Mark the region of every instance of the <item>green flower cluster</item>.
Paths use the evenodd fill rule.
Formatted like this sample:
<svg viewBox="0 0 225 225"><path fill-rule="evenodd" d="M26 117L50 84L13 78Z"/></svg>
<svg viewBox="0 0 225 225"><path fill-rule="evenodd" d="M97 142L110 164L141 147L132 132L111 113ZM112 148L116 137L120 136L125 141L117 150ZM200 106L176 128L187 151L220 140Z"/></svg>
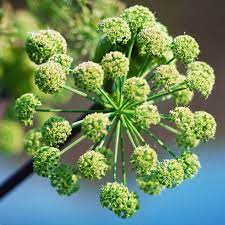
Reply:
<svg viewBox="0 0 225 225"><path fill-rule="evenodd" d="M188 150L193 147L214 137L216 130L216 122L212 115L203 111L192 112L188 105L193 96L193 92L197 91L206 97L211 92L213 72L208 65L194 61L199 53L198 46L193 38L188 36L179 36L174 39L170 36L167 29L156 21L153 13L143 6L134 6L125 10L120 16L102 20L99 26L102 36L96 49L94 60L81 63L74 68L70 68L70 59L61 53L50 55L47 61L37 67L36 76L40 79L36 83L40 90L50 93L64 89L95 103L97 107L89 110L83 109L55 109L41 108L32 105L32 117L35 111L44 112L87 113L84 119L71 123L61 117L54 117L47 120L41 128L41 132L28 135L27 142L27 151L33 154L34 164L34 170L40 175L49 177L52 184L60 194L69 195L78 190L78 179L83 178L91 180L99 180L106 176L108 170L112 167L113 181L104 185L100 192L100 204L112 211L119 217L126 218L134 215L139 207L138 197L134 192L130 192L126 186L126 159L128 146L126 141L125 134L133 148L130 158L130 162L136 174L138 185L143 192L152 195L157 195L166 188L174 188L181 184L186 179L193 178L197 173L200 166L197 155ZM60 165L59 161L62 155L72 148L81 143L85 138L95 143L73 164L77 166ZM150 129L152 124L157 125L176 135L177 147L182 150L179 156ZM179 105L166 114L159 111L157 104L170 99ZM152 147L152 141L173 157L159 162L156 151ZM72 129L81 129L82 135L66 144L67 137L72 133ZM71 73L74 79L75 87L70 87L65 84L66 73ZM183 63L187 69L187 75L181 75L176 65L177 60ZM199 81L204 77L206 73L211 81L207 83ZM29 109L30 105L24 104L24 112ZM118 175L120 171L122 176L120 183ZM151 147L148 142L147 137L151 138ZM47 40L46 50L50 46ZM62 146L61 152L57 147ZM113 151L108 149L112 145ZM45 55L45 49L41 52Z"/></svg>

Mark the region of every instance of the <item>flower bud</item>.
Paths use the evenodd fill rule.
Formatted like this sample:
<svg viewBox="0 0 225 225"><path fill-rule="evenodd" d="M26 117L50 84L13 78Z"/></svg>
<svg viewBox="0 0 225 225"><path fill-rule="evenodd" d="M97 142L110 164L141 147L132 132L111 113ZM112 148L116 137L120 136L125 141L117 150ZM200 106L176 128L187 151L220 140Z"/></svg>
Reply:
<svg viewBox="0 0 225 225"><path fill-rule="evenodd" d="M104 156L104 155L98 152L91 150L93 151L89 151L82 155L80 157L78 161L78 170L81 175L85 178L91 180L98 180L102 179L103 176L105 176L107 171L109 167L107 163L106 164L107 159Z"/></svg>
<svg viewBox="0 0 225 225"><path fill-rule="evenodd" d="M51 146L56 146L56 147L65 142L68 136L71 135L72 128L71 127L68 121L61 117L51 117L44 123L41 129L42 134L44 142L48 145Z"/></svg>
<svg viewBox="0 0 225 225"><path fill-rule="evenodd" d="M130 100L131 101L142 101L146 100L146 99L150 92L150 88L146 80L142 78L138 77L133 77L126 80L123 86L123 93L126 99Z"/></svg>
<svg viewBox="0 0 225 225"><path fill-rule="evenodd" d="M103 136L107 134L107 128L111 123L106 115L102 113L94 113L87 115L84 119L82 123L81 128L84 134L88 138L92 141L94 142L98 142Z"/></svg>
<svg viewBox="0 0 225 225"><path fill-rule="evenodd" d="M101 65L104 72L104 74L107 79L111 79L115 80L117 77L121 77L126 76L129 70L129 61L127 57L122 53L117 51L113 52L111 52L105 55L102 60Z"/></svg>
<svg viewBox="0 0 225 225"><path fill-rule="evenodd" d="M79 64L75 69L74 68L73 74L75 85L80 88L90 92L94 92L95 91L103 85L104 77L104 73L100 65L96 63L90 61Z"/></svg>
<svg viewBox="0 0 225 225"><path fill-rule="evenodd" d="M62 66L60 64L53 61L49 61L45 63L40 65L39 65L35 72L35 83L41 91L45 92L43 93L52 94L58 92L62 87L65 83L66 77L66 73Z"/></svg>
<svg viewBox="0 0 225 225"><path fill-rule="evenodd" d="M28 55L31 60L37 64L41 64L47 62L49 58L55 54L62 54L66 53L67 49L67 44L65 40L59 32L52 30L48 29L46 30L41 30L37 32L32 32L28 34L26 41L26 50Z"/></svg>
<svg viewBox="0 0 225 225"><path fill-rule="evenodd" d="M135 192L129 192L128 188L122 184L115 182L113 183L108 183L102 187L100 194L100 202L102 206L107 208L112 211L119 217L123 218L127 218L133 216L139 208L139 205L138 198Z"/></svg>
<svg viewBox="0 0 225 225"><path fill-rule="evenodd" d="M36 108L37 108L42 105L41 104L40 100L33 94L32 93L28 93L23 95L15 101L15 110L17 118L18 118L23 125L27 126L31 126L33 123L33 119L34 115L36 112Z"/></svg>

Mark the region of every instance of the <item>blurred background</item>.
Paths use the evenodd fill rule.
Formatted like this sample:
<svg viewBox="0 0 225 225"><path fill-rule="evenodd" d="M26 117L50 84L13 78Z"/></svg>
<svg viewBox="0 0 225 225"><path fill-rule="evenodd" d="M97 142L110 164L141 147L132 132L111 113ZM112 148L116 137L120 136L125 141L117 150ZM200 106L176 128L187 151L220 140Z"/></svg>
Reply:
<svg viewBox="0 0 225 225"><path fill-rule="evenodd" d="M34 92L41 98L45 99L46 104L59 107L67 102L70 107L83 108L87 106L86 102L64 93L52 97L41 94L36 89L33 83L33 76L34 66L28 59L24 51L23 42L27 32L48 27L59 30L66 36L75 64L92 56L94 49L99 37L95 29L100 19L118 14L125 6L140 4L149 7L151 11L155 12L158 20L167 26L171 35L174 36L185 33L192 35L196 38L201 48L201 54L199 58L213 66L216 76L216 84L213 92L207 101L196 95L191 104L191 109L196 110L203 109L215 116L218 124L216 139L207 144L199 146L196 150L202 164L202 168L195 179L185 182L180 187L162 192L160 196L152 197L140 192L136 185L133 173L129 173L128 185L130 189L137 191L140 197L141 210L132 218L127 220L118 219L110 212L100 206L98 196L101 183L82 181L80 191L70 197L60 197L45 179L32 175L0 201L0 225L27 225L85 224L102 225L107 223L111 225L122 224L187 225L225 225L225 141L223 137L225 133L225 78L224 74L225 68L225 29L223 29L225 21L225 2L221 0L178 0L138 0L123 1L113 0L92 0L85 10L76 4L72 9L65 6L66 0L37 0L17 1L1 1L0 22L0 183L29 158L23 151L23 136L25 132L15 119L12 104L15 98L26 92ZM45 116L41 114L36 117L35 125L40 126L50 115ZM67 156L65 160L69 160L79 153L72 153ZM171 143L171 137L163 134L167 141ZM83 150L85 146L79 146L79 152ZM163 153L159 151L160 157L164 157ZM75 120L74 116L67 119ZM169 106L165 105L165 110Z"/></svg>

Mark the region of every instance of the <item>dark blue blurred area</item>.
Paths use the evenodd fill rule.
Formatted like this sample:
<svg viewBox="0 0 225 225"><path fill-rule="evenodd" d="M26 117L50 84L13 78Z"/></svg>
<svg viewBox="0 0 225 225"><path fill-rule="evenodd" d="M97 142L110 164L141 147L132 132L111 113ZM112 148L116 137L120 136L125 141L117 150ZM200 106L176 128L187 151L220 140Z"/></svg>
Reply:
<svg viewBox="0 0 225 225"><path fill-rule="evenodd" d="M109 211L100 207L98 194L100 186L93 185L91 182L82 182L81 187L79 192L70 197L62 197L57 194L46 179L33 175L26 180L12 192L7 195L0 203L0 225L7 225L76 225L74 224L83 225L89 224L96 225L114 225L118 224L135 225L182 225L225 225L225 150L224 152L225 142L216 142L202 146L196 150L202 164L202 168L196 178L192 180L186 181L179 187L171 190L166 190L159 196L153 197L140 192L135 184L134 177L129 179L129 185L130 190L136 190L140 197L141 208L135 216L130 219L123 220L116 217ZM0 161L0 182L18 166L1 156Z"/></svg>

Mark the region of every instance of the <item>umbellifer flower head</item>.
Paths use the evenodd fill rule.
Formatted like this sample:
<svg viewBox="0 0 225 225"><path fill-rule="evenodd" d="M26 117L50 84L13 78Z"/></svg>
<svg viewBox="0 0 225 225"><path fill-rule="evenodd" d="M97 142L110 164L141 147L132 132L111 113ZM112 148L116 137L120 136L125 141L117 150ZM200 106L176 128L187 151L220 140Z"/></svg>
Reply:
<svg viewBox="0 0 225 225"><path fill-rule="evenodd" d="M58 92L62 87L65 83L66 77L66 73L62 66L60 64L53 61L49 61L40 65L39 65L35 72L35 82L39 89L45 93L52 94Z"/></svg>
<svg viewBox="0 0 225 225"><path fill-rule="evenodd" d="M131 29L132 33L136 33L140 31L142 28L147 27L154 26L155 24L155 16L148 8L138 5L127 8L126 11L125 9L121 16L124 20L126 20L129 25L130 29Z"/></svg>
<svg viewBox="0 0 225 225"><path fill-rule="evenodd" d="M199 139L203 142L205 142L209 140L210 139L215 137L216 129L217 125L215 120L213 116L210 114L206 112L202 111L198 111L194 113L195 128L195 132L198 139Z"/></svg>
<svg viewBox="0 0 225 225"><path fill-rule="evenodd" d="M51 117L44 123L41 129L42 134L44 142L48 145L51 146L57 146L60 144L64 143L69 135L71 134L72 129L68 121L61 117Z"/></svg>
<svg viewBox="0 0 225 225"><path fill-rule="evenodd" d="M78 161L78 170L81 175L85 178L91 180L99 180L104 176L105 176L107 171L109 167L107 163L106 164L107 160L104 155L98 152L91 150L93 151L89 151L82 155L81 156Z"/></svg>
<svg viewBox="0 0 225 225"><path fill-rule="evenodd" d="M173 188L179 185L183 182L184 176L184 172L182 164L175 159L170 159L172 160L165 160L159 164L156 168L155 173L155 175L157 179L160 183L161 184L167 188Z"/></svg>
<svg viewBox="0 0 225 225"><path fill-rule="evenodd" d="M29 155L33 156L39 149L45 145L43 141L42 136L41 129L35 128L37 129L33 129L27 132L24 138L24 148Z"/></svg>
<svg viewBox="0 0 225 225"><path fill-rule="evenodd" d="M21 121L20 122L26 126L31 126L33 123L33 119L35 112L36 114L36 110L40 105L41 107L41 103L40 101L35 95L31 93L28 93L23 95L15 101L15 109L17 118Z"/></svg>
<svg viewBox="0 0 225 225"><path fill-rule="evenodd" d="M63 164L56 166L51 172L50 170L49 176L51 183L52 186L56 188L57 192L61 195L65 195L69 196L75 192L77 192L79 188L79 184L78 181L79 179L75 172L74 168L68 165Z"/></svg>
<svg viewBox="0 0 225 225"><path fill-rule="evenodd" d="M55 167L57 166L60 158L60 150L56 148L47 146L44 146L35 153L33 159L33 168L35 172L39 175L44 177L48 177L49 175L49 171L50 171Z"/></svg>
<svg viewBox="0 0 225 225"><path fill-rule="evenodd" d="M190 109L187 107L176 107L175 109L170 111L170 113L176 125L180 130L185 132L192 129L194 126L194 116Z"/></svg>
<svg viewBox="0 0 225 225"><path fill-rule="evenodd" d="M75 85L80 88L90 92L94 92L95 91L103 85L104 75L104 73L100 65L96 63L90 61L79 64L75 69L74 68L73 74Z"/></svg>
<svg viewBox="0 0 225 225"><path fill-rule="evenodd" d="M189 151L184 151L178 159L178 161L182 164L184 172L184 179L190 179L194 177L195 177L198 172L199 168L201 168L201 165L198 159L198 156L195 154Z"/></svg>
<svg viewBox="0 0 225 225"><path fill-rule="evenodd" d="M174 56L182 62L186 64L193 62L198 56L200 52L198 43L197 43L195 39L190 36L186 35L180 35L175 38L171 46L172 50L173 50Z"/></svg>
<svg viewBox="0 0 225 225"><path fill-rule="evenodd" d="M177 146L181 148L181 149L188 150L192 148L193 148L197 147L199 143L199 139L197 139L197 137L194 131L195 130L188 130L187 132L183 132L177 135L176 138L176 142Z"/></svg>
<svg viewBox="0 0 225 225"><path fill-rule="evenodd" d="M128 79L127 79L124 84L123 89L123 93L126 99L130 100L131 101L143 101L146 99L150 92L150 88L146 80L142 78L138 77L133 77Z"/></svg>
<svg viewBox="0 0 225 225"><path fill-rule="evenodd" d="M144 103L136 108L135 110L134 119L136 123L144 127L148 128L150 124L154 124L155 125L159 123L160 121L160 115L157 106L151 104L147 102Z"/></svg>
<svg viewBox="0 0 225 225"><path fill-rule="evenodd" d="M180 75L175 65L162 65L158 67L157 67L155 71L155 80L156 84L158 87L162 87L164 89L168 89L172 86L179 82L180 80Z"/></svg>
<svg viewBox="0 0 225 225"><path fill-rule="evenodd" d="M159 30L158 28L154 27L149 27L144 29L138 34L137 39L137 44L140 50L140 54L144 55L149 54L152 56L157 57L161 57L166 48L168 41L167 43L167 39L165 33Z"/></svg>
<svg viewBox="0 0 225 225"><path fill-rule="evenodd" d="M66 54L56 54L52 56L48 59L51 61L53 61L60 64L65 70L69 69L73 60L73 58Z"/></svg>
<svg viewBox="0 0 225 225"><path fill-rule="evenodd" d="M127 23L124 19L118 17L114 17L112 18L108 18L101 21L99 25L99 31L103 33L109 41L113 44L119 43L126 44L131 38L131 34L130 29Z"/></svg>
<svg viewBox="0 0 225 225"><path fill-rule="evenodd" d="M153 149L148 145L144 145L146 146L140 146L134 149L133 153L132 153L130 161L132 165L133 168L138 175L147 175L151 173L152 169L156 166L157 160L157 155L154 149Z"/></svg>
<svg viewBox="0 0 225 225"><path fill-rule="evenodd" d="M37 32L32 32L28 34L26 42L26 50L28 55L31 60L37 64L41 64L47 62L49 58L55 54L62 54L66 53L67 49L67 45L65 40L59 32L49 29L45 30L41 30Z"/></svg>
<svg viewBox="0 0 225 225"><path fill-rule="evenodd" d="M198 61L188 64L187 69L187 84L190 89L194 91L198 91L203 97L208 98L208 97L211 93L215 82L215 78L214 71L209 65L204 62Z"/></svg>
<svg viewBox="0 0 225 225"><path fill-rule="evenodd" d="M101 62L101 65L104 72L105 77L108 79L116 79L117 77L121 77L126 76L129 70L129 61L127 57L122 53L117 51L113 52L111 52L106 54L103 58Z"/></svg>
<svg viewBox="0 0 225 225"><path fill-rule="evenodd" d="M151 195L159 195L164 188L165 187L161 184L159 182L155 177L151 175L146 175L148 176L142 176L137 178L137 183L140 189L145 193Z"/></svg>
<svg viewBox="0 0 225 225"><path fill-rule="evenodd" d="M103 136L107 134L107 128L110 124L110 122L107 115L106 115L102 113L94 113L87 115L84 119L82 123L82 130L85 136L86 135L91 141L95 142L98 142Z"/></svg>
<svg viewBox="0 0 225 225"><path fill-rule="evenodd" d="M139 208L139 204L137 195L133 192L129 192L128 188L122 184L115 182L113 183L108 183L102 187L100 194L100 201L102 206L107 208L112 211L118 216L122 218L125 218L130 217L136 213L136 212Z"/></svg>

